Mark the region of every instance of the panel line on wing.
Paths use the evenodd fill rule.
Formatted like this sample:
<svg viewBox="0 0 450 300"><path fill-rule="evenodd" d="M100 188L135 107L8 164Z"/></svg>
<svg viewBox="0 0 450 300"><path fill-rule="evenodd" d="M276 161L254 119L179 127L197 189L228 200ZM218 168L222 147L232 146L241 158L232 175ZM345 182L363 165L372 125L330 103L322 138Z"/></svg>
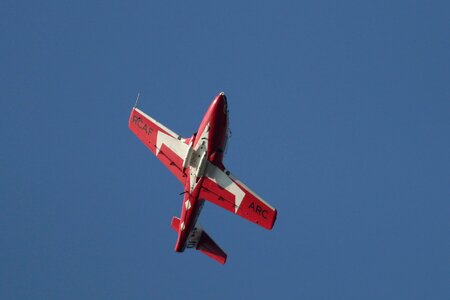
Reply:
<svg viewBox="0 0 450 300"><path fill-rule="evenodd" d="M238 209L244 198L246 194L229 176L212 163L209 163L207 169L206 176L223 188L235 196L235 213L237 213Z"/></svg>
<svg viewBox="0 0 450 300"><path fill-rule="evenodd" d="M163 151L158 147L152 143L149 142L149 144L150 144L155 147L155 148L158 152L157 156L159 156L161 154L169 160L171 165L177 168L183 176L184 177L186 177L186 174L184 174L183 170L177 165L175 161L174 161ZM168 148L170 149L169 146Z"/></svg>
<svg viewBox="0 0 450 300"><path fill-rule="evenodd" d="M233 205L236 211L240 207L235 204L235 203L224 198L220 195L209 189L203 186L201 188L205 190L210 193L214 194L219 200L227 202ZM207 200L211 200L209 199L204 199Z"/></svg>

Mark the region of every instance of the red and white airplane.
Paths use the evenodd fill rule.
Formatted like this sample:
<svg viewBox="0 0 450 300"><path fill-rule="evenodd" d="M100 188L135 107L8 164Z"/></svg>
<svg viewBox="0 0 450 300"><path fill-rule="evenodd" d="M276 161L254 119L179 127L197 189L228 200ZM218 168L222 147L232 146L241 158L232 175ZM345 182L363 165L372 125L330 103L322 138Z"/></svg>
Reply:
<svg viewBox="0 0 450 300"><path fill-rule="evenodd" d="M231 174L222 163L228 136L228 113L226 96L221 93L214 98L202 121L196 134L188 138L183 138L135 107L132 109L129 121L129 128L174 175L184 185L184 196L180 218L173 217L171 226L178 236L174 251L182 252L187 248L194 248L221 263L225 263L227 255L196 222L206 200L261 226L267 229L272 229L277 215L277 211Z"/></svg>

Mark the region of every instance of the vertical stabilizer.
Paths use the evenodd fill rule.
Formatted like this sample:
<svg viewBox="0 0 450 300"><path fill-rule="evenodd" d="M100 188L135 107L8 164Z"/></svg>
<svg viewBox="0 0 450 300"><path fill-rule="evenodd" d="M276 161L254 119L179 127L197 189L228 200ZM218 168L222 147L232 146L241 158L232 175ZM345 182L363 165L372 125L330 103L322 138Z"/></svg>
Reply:
<svg viewBox="0 0 450 300"><path fill-rule="evenodd" d="M179 229L180 219L174 216L172 219L171 226L175 232L178 232Z"/></svg>

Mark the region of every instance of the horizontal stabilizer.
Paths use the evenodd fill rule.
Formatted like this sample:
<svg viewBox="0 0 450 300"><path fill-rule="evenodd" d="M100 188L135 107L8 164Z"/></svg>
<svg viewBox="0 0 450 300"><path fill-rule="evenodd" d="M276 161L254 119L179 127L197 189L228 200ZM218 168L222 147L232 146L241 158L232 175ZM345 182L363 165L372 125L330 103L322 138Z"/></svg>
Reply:
<svg viewBox="0 0 450 300"><path fill-rule="evenodd" d="M222 264L226 263L227 255L212 239L201 227L197 224L192 231L187 242L187 248L194 249L198 250L206 255ZM171 226L174 231L178 233L180 224L180 219L174 216L172 219Z"/></svg>
<svg viewBox="0 0 450 300"><path fill-rule="evenodd" d="M227 254L219 247L205 231L203 231L196 249L213 259L217 261L222 264L225 264L227 258Z"/></svg>

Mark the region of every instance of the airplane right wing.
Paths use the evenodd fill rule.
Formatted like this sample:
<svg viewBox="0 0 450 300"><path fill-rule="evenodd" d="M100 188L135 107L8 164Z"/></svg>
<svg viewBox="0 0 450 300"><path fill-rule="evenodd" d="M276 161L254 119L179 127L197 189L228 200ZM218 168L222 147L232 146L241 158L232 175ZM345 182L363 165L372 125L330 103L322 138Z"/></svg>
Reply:
<svg viewBox="0 0 450 300"><path fill-rule="evenodd" d="M212 163L208 162L207 168L199 197L209 201L229 211L242 217L267 229L272 229L277 215L277 210L272 207L255 193L227 171L223 171Z"/></svg>
<svg viewBox="0 0 450 300"><path fill-rule="evenodd" d="M133 108L129 120L129 127L133 132L148 148L177 178L180 182L184 184L186 176L183 165L184 166L189 150L189 146L175 133L137 108Z"/></svg>

